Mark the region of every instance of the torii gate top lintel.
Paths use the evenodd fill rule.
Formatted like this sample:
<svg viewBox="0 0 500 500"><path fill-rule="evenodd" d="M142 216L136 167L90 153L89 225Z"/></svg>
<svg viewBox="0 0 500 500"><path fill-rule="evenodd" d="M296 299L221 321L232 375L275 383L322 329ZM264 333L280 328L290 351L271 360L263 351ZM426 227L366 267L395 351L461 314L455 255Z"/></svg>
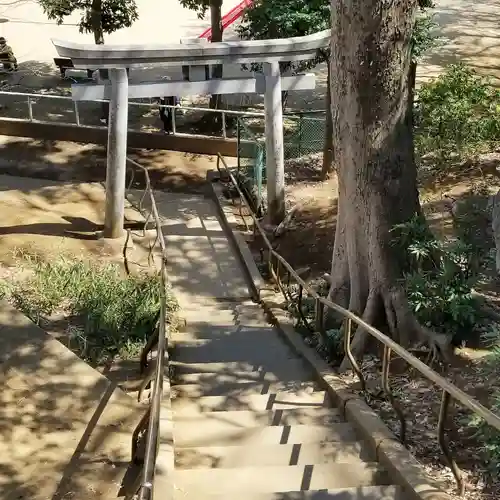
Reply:
<svg viewBox="0 0 500 500"><path fill-rule="evenodd" d="M326 30L311 35L281 39L267 40L233 41L210 43L186 43L163 45L152 44L142 45L107 45L83 44L55 39L51 39L60 57L71 58L75 67L84 69L97 67L106 68L126 68L148 63L155 63L169 65L195 65L234 63L269 62L275 62L299 60L306 60L316 57L317 51L328 47L330 42L330 30Z"/></svg>

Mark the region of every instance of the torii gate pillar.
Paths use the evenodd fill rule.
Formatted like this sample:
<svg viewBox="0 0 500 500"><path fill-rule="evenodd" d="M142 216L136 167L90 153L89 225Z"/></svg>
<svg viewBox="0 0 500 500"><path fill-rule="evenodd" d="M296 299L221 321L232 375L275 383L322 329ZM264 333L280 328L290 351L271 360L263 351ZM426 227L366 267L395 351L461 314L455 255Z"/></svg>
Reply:
<svg viewBox="0 0 500 500"><path fill-rule="evenodd" d="M269 222L276 225L282 222L286 215L285 204L284 150L281 77L279 62L264 63L265 89L264 97L265 113L266 157L268 212Z"/></svg>
<svg viewBox="0 0 500 500"><path fill-rule="evenodd" d="M128 124L128 77L126 69L110 69L109 73L111 84L111 90L108 127L107 162L106 179L106 199L104 233L104 238L120 238L124 233L125 188L126 184L126 159Z"/></svg>

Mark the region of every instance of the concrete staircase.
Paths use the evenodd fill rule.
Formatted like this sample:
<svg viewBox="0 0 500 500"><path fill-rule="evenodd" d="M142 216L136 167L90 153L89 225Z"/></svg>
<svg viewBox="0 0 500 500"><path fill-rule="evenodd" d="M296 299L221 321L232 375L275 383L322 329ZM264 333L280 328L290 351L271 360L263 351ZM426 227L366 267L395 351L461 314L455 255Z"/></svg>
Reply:
<svg viewBox="0 0 500 500"><path fill-rule="evenodd" d="M316 387L301 361L287 347L273 328L266 323L260 307L248 301L238 304L226 302L186 304L183 311L189 327L172 338L171 364L173 368L172 387L173 433L175 446L174 499L212 500L227 498L242 500L403 500L405 496L398 486L391 485L391 479L376 462L365 444L359 440L350 424L344 421L325 393Z"/></svg>
<svg viewBox="0 0 500 500"><path fill-rule="evenodd" d="M0 498L4 500L86 500L90 498L104 500L123 498L126 492L122 482L132 482L137 473L130 465L131 455L131 437L146 408L124 393L113 383L84 362L51 336L36 326L23 315L4 301L0 301Z"/></svg>

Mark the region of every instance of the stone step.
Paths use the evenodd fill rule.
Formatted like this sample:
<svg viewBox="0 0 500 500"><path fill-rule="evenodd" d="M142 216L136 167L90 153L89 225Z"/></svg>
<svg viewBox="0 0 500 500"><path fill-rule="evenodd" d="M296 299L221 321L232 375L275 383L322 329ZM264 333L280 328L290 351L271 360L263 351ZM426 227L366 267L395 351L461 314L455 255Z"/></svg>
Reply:
<svg viewBox="0 0 500 500"><path fill-rule="evenodd" d="M176 397L187 398L196 398L212 396L240 397L255 394L267 394L279 392L290 392L302 391L311 393L319 389L318 385L312 382L299 382L295 381L283 382L254 382L250 381L242 382L234 382L230 380L224 382L216 377L214 380L200 384L189 384L175 385L172 390L176 392Z"/></svg>
<svg viewBox="0 0 500 500"><path fill-rule="evenodd" d="M210 413L208 419L198 427L194 427L189 421L185 422L174 421L174 437L176 446L183 447L227 446L253 446L275 444L292 444L322 442L351 442L356 441L357 437L351 425L347 423L335 423L324 425L298 425L274 426L239 427L224 421L224 412Z"/></svg>
<svg viewBox="0 0 500 500"><path fill-rule="evenodd" d="M185 342L174 342L170 351L172 359L186 363L241 362L252 365L252 364L271 363L275 364L292 359L297 359L296 354L282 342L273 330L269 328L269 333L264 342L260 341L260 335L250 335L233 339L229 338L224 340Z"/></svg>
<svg viewBox="0 0 500 500"><path fill-rule="evenodd" d="M301 408L319 408L331 406L329 398L325 391L319 391L312 393L303 392L294 394L290 393L280 392L276 394L267 394L263 395L257 394L238 397L214 396L209 396L192 399L184 398L174 398L172 401L172 408L174 412L175 419L178 420L188 415L198 414L201 412L210 412L214 411L218 412L244 410L255 411Z"/></svg>
<svg viewBox="0 0 500 500"><path fill-rule="evenodd" d="M195 329L204 327L209 325L228 326L238 325L261 326L265 321L265 317L264 312L261 306L249 300L240 302L220 301L191 301L182 305L182 316L187 320L187 329ZM201 310L204 314L199 314Z"/></svg>
<svg viewBox="0 0 500 500"><path fill-rule="evenodd" d="M256 325L240 324L219 325L216 321L213 323L186 323L186 326L172 336L172 341L174 344L185 343L197 343L223 341L234 341L238 340L250 342L266 342L270 341L283 343L282 339L276 331L271 325L267 325L261 320L256 322Z"/></svg>
<svg viewBox="0 0 500 500"><path fill-rule="evenodd" d="M258 382L265 383L263 382L294 381L308 381L312 378L300 369L302 367L292 366L288 369L280 371L279 375L274 372L256 372L246 371L220 372L215 372L179 373L175 373L173 381L174 384L211 384L232 382L237 383Z"/></svg>
<svg viewBox="0 0 500 500"><path fill-rule="evenodd" d="M265 362L250 362L245 361L227 362L206 362L192 363L171 359L170 366L174 379L185 374L212 374L233 376L234 373L247 373L252 376L263 376L267 379L271 379L280 380L284 379L301 380L311 380L311 375L301 359L295 358L284 361L281 359L279 363Z"/></svg>
<svg viewBox="0 0 500 500"><path fill-rule="evenodd" d="M242 468L220 469L187 469L174 471L174 492L175 498L194 499L207 498L207 495L218 495L221 499L225 494L229 497L240 499L242 494L247 495L258 493L264 493L349 488L386 484L390 484L387 475L376 463L339 463L293 466L246 467Z"/></svg>
<svg viewBox="0 0 500 500"><path fill-rule="evenodd" d="M219 446L192 448L177 448L176 453L176 467L185 469L206 468L232 468L254 466L279 466L296 465L321 464L331 462L352 462L357 460L370 461L375 459L374 454L367 446L360 442L323 442L321 443L286 444L258 446Z"/></svg>
<svg viewBox="0 0 500 500"><path fill-rule="evenodd" d="M400 487L392 485L390 486L382 486L365 486L361 487L323 490L296 491L275 493L255 493L239 492L237 498L239 500L409 500ZM220 500L220 494L207 494L203 495L203 500Z"/></svg>
<svg viewBox="0 0 500 500"><path fill-rule="evenodd" d="M208 412L200 412L196 414L185 415L179 418L176 414L175 421L177 425L185 425L189 424L195 427L204 425L208 422L215 421L220 421L239 428L244 428L262 426L297 425L326 425L343 422L339 410L335 408L321 408L300 407L292 409L254 411L242 410L238 411Z"/></svg>

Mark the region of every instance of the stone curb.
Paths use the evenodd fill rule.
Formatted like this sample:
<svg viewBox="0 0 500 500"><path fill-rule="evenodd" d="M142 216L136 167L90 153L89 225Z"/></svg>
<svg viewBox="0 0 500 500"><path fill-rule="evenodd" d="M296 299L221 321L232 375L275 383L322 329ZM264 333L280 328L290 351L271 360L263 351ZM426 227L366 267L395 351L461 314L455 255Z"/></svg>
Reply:
<svg viewBox="0 0 500 500"><path fill-rule="evenodd" d="M362 439L368 443L380 464L384 466L395 483L404 488L405 496L408 500L451 500L450 496L441 490L437 484L426 473L422 466L408 450L404 447L380 418L366 403L362 397L354 393L330 366L312 349L307 346L301 337L295 330L292 320L287 312L277 306L276 293L263 279L243 236L237 229L238 224L231 205L223 198L221 186L217 183L219 176L218 171L210 171L207 175L209 187L209 195L215 202L224 227L246 274L254 299L262 304L270 322L293 350L305 363L319 384L326 390L345 418L352 423Z"/></svg>

